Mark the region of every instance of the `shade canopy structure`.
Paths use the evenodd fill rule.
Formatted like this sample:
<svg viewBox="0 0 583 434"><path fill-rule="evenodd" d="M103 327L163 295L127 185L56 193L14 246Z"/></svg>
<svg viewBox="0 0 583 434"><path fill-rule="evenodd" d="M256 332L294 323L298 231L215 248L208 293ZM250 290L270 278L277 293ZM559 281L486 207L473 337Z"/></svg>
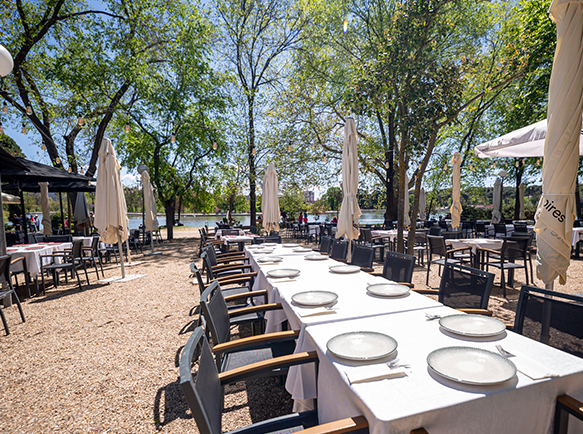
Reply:
<svg viewBox="0 0 583 434"><path fill-rule="evenodd" d="M54 193L77 192L96 192L96 186L86 181L70 180L56 180L54 181L41 181L43 182L47 182L49 192ZM20 181L4 184L3 189L10 191L16 191L21 190L25 192L40 192L39 182L32 182Z"/></svg>
<svg viewBox="0 0 583 434"><path fill-rule="evenodd" d="M95 212L94 225L99 231L102 241L109 244L118 244L120 253L121 262L122 278L126 278L123 259L122 248L122 243L128 239L129 233L129 223L127 215L127 208L122 186L120 172L121 167L116 157L116 153L109 138L103 138L99 154L99 160L97 184L95 203Z"/></svg>
<svg viewBox="0 0 583 434"><path fill-rule="evenodd" d="M26 170L26 168L14 157L0 147L0 193L2 192L1 182L1 178L4 171L11 170ZM3 212L0 212L0 255L6 255L6 250L5 225ZM4 209L3 208L2 201L2 195L0 194L0 210Z"/></svg>
<svg viewBox="0 0 583 434"><path fill-rule="evenodd" d="M560 284L566 284L567 270L570 262L572 229L576 215L575 190L580 151L581 123L583 107L583 0L553 0L549 11L551 17L557 26L557 43L549 87L549 99L547 117L549 121L544 150L544 160L542 172L542 194L535 217L535 230L537 234L537 276L547 285L551 286L558 275Z"/></svg>
<svg viewBox="0 0 583 434"><path fill-rule="evenodd" d="M5 204L20 204L20 198L14 195L2 192L2 203Z"/></svg>
<svg viewBox="0 0 583 434"><path fill-rule="evenodd" d="M338 220L336 238L345 235L348 240L358 239L360 234L359 225L359 219L361 212L357 202L358 180L358 155L357 151L358 135L354 119L348 118L345 125L344 132L344 141L342 157L342 181L343 199Z"/></svg>
<svg viewBox="0 0 583 434"><path fill-rule="evenodd" d="M493 206L492 223L498 223L501 221L502 215L500 211L502 198L502 183L501 178L497 177L494 184L493 195Z"/></svg>
<svg viewBox="0 0 583 434"><path fill-rule="evenodd" d="M272 231L279 231L280 210L278 196L278 179L274 163L269 163L263 181L262 201L261 205L263 217L263 226L268 233Z"/></svg>
<svg viewBox="0 0 583 434"><path fill-rule="evenodd" d="M452 228L458 228L460 224L461 216L463 209L461 203L461 194L460 190L461 178L461 167L462 157L459 152L455 152L451 160L453 165L452 182L452 205L450 209L451 217L451 224Z"/></svg>
<svg viewBox="0 0 583 434"><path fill-rule="evenodd" d="M479 145L474 149L474 153L480 158L505 157L523 158L532 157L544 157L544 146L548 128L547 119L543 120L506 134L502 136ZM580 141L579 155L583 155L583 141ZM579 124L580 136L583 135L581 121Z"/></svg>
<svg viewBox="0 0 583 434"><path fill-rule="evenodd" d="M10 180L15 181L19 180L26 183L61 181L77 181L84 182L86 185L94 179L83 175L70 173L66 170L47 165L22 158L16 156L16 160L24 167L20 168L15 167L2 169L2 178L4 182Z"/></svg>
<svg viewBox="0 0 583 434"><path fill-rule="evenodd" d="M426 216L426 192L424 188L422 187L420 191L419 202L419 215L421 220L425 220Z"/></svg>

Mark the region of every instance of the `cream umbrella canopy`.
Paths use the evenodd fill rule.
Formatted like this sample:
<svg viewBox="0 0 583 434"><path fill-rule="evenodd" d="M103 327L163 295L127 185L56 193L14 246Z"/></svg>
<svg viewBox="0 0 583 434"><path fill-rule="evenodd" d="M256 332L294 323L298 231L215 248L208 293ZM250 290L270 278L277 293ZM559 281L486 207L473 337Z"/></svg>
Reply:
<svg viewBox="0 0 583 434"><path fill-rule="evenodd" d="M144 222L146 231L154 231L158 229L157 210L154 194L153 187L151 183L149 174L147 170L141 172L142 185L144 198L145 218Z"/></svg>
<svg viewBox="0 0 583 434"><path fill-rule="evenodd" d="M524 199L525 187L523 183L522 182L519 186L519 198L518 196L519 202L519 219L524 219L525 217L524 204Z"/></svg>
<svg viewBox="0 0 583 434"><path fill-rule="evenodd" d="M493 195L493 206L492 223L499 223L501 220L502 214L501 216L500 208L502 197L502 183L501 179L497 177L494 184Z"/></svg>
<svg viewBox="0 0 583 434"><path fill-rule="evenodd" d="M338 219L336 238L339 238L344 235L350 240L356 239L360 236L359 223L359 218L361 213L356 196L358 188L358 157L357 150L358 136L354 119L348 117L344 130L344 141L342 159L342 181L343 199Z"/></svg>
<svg viewBox="0 0 583 434"><path fill-rule="evenodd" d="M263 215L263 225L268 234L272 231L279 231L280 210L278 196L278 179L274 163L269 163L263 181L262 202L261 206Z"/></svg>
<svg viewBox="0 0 583 434"><path fill-rule="evenodd" d="M549 99L547 116L548 126L544 150L542 194L536 214L535 230L537 234L537 276L550 287L558 275L560 284L566 284L566 272L570 262L572 229L575 218L575 189L579 156L579 147L583 101L583 0L553 0L550 9L550 15L557 26L557 42L549 88Z"/></svg>
<svg viewBox="0 0 583 434"><path fill-rule="evenodd" d="M426 192L424 188L422 187L420 191L419 204L419 213L421 221L426 219Z"/></svg>
<svg viewBox="0 0 583 434"><path fill-rule="evenodd" d="M76 198L74 213L74 219L78 226L84 225L85 226L90 226L90 215L85 193L82 192L78 192Z"/></svg>
<svg viewBox="0 0 583 434"><path fill-rule="evenodd" d="M42 218L43 234L48 236L53 234L52 229L52 225L50 217L50 213L48 191L48 182L39 182L41 197Z"/></svg>
<svg viewBox="0 0 583 434"><path fill-rule="evenodd" d="M461 203L460 194L461 168L462 157L459 152L455 152L451 160L453 165L452 182L452 205L450 209L451 217L451 224L452 228L457 228L460 226L461 214L463 210Z"/></svg>
<svg viewBox="0 0 583 434"><path fill-rule="evenodd" d="M122 243L128 239L129 233L129 222L127 216L127 208L120 176L120 166L110 139L104 137L99 153L99 162L97 182L95 202L95 214L94 225L99 231L102 241L109 244L118 244L121 260L122 278L126 278L122 252Z"/></svg>

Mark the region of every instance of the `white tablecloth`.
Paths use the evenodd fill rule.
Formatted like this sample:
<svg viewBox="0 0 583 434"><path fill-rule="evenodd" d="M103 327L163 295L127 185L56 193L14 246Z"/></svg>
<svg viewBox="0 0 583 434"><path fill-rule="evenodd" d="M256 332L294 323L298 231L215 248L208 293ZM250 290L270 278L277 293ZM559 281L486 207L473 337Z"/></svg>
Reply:
<svg viewBox="0 0 583 434"><path fill-rule="evenodd" d="M572 237L572 247L576 247L577 242L578 242L583 239L583 227L575 227L577 228L573 228Z"/></svg>
<svg viewBox="0 0 583 434"><path fill-rule="evenodd" d="M86 247L91 247L93 237L83 237L79 236L77 237L73 237L72 240L75 241L79 240L83 240L83 246Z"/></svg>
<svg viewBox="0 0 583 434"><path fill-rule="evenodd" d="M471 246L473 254L477 253L477 247L484 248L494 250L499 250L502 248L503 240L495 239L479 238L474 239L449 239L445 240L446 244L450 245L454 248L459 248L464 247Z"/></svg>
<svg viewBox="0 0 583 434"><path fill-rule="evenodd" d="M397 236L398 232L397 230L374 230L370 233L374 236L378 236L385 237L389 238L391 242L394 242ZM404 239L407 239L408 235L408 231L403 231L403 235Z"/></svg>
<svg viewBox="0 0 583 434"><path fill-rule="evenodd" d="M437 321L426 321L423 309L406 312L334 323L307 326L304 340L299 342L297 351L317 350L320 359L318 381L318 409L320 424L351 416L364 415L369 423L371 434L407 433L411 430L422 426L433 434L501 433L549 433L557 396L566 393L581 399L583 395L583 360L511 332L506 332L499 337L479 340L458 337L441 330ZM515 378L499 385L483 386L466 385L448 380L430 371L426 362L427 355L435 349L452 346L476 347L495 351L496 343L501 343L505 349L533 357L561 377L535 381L519 372ZM380 332L392 336L398 343L398 356L403 363L412 364L411 373L404 377L369 382L350 385L344 372L345 367L359 364L336 358L325 349L328 340L341 333L364 330ZM570 432L582 432L583 426L570 417ZM458 312L446 307L439 307L430 311L444 315ZM383 359L373 363L385 363Z"/></svg>
<svg viewBox="0 0 583 434"><path fill-rule="evenodd" d="M221 229L217 229L215 233L215 238L217 239L221 238L223 230ZM242 229L238 229L238 235L243 236L245 235L245 233ZM232 230L234 229L229 229Z"/></svg>
<svg viewBox="0 0 583 434"><path fill-rule="evenodd" d="M48 244L34 244L23 246L15 246L7 248L7 254L11 255L13 260L19 257L25 257L28 271L32 278L35 278L40 272L40 256L50 254L55 251L59 251L72 248L72 243L64 242L66 243ZM15 264L12 271L22 271L22 263ZM43 258L43 265L52 263L52 258ZM61 263L61 258L56 257L54 259L57 264ZM25 247L42 247L38 249L28 249Z"/></svg>

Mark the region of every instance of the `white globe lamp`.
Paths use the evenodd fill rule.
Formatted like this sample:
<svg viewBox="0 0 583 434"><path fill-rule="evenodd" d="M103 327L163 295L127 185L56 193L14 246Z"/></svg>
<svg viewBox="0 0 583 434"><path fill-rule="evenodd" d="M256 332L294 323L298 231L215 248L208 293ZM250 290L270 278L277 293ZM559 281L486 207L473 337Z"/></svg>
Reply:
<svg viewBox="0 0 583 434"><path fill-rule="evenodd" d="M7 75L12 71L14 64L13 60L11 55L6 48L0 45L0 77L3 77Z"/></svg>

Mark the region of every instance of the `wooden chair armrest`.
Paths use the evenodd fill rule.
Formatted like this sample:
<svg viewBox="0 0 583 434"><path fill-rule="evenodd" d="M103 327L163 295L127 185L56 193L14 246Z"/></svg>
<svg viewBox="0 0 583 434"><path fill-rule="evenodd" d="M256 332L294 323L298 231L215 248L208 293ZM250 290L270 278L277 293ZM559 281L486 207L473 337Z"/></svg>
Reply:
<svg viewBox="0 0 583 434"><path fill-rule="evenodd" d="M221 285L225 284L234 283L238 283L238 280L241 279L241 282L246 281L248 280L245 278L252 278L257 276L257 272L247 272L229 276L225 276L219 277L213 280L217 280Z"/></svg>
<svg viewBox="0 0 583 434"><path fill-rule="evenodd" d="M12 265L13 265L20 261L24 261L25 259L25 257L17 257L19 258L12 259L10 263Z"/></svg>
<svg viewBox="0 0 583 434"><path fill-rule="evenodd" d="M319 425L300 431L295 434L342 434L366 428L368 427L368 423L364 416L353 417L339 420Z"/></svg>
<svg viewBox="0 0 583 434"><path fill-rule="evenodd" d="M247 256L243 255L230 255L228 256L217 256L217 262L220 263L225 263L231 261L241 261L250 259Z"/></svg>
<svg viewBox="0 0 583 434"><path fill-rule="evenodd" d="M459 308L461 309L455 309L462 312L470 314L476 314L488 316L492 316L492 312L486 309L465 308L464 308Z"/></svg>
<svg viewBox="0 0 583 434"><path fill-rule="evenodd" d="M580 401L570 396L571 395L564 394L557 397L557 405L562 407L574 416L583 421L583 402Z"/></svg>
<svg viewBox="0 0 583 434"><path fill-rule="evenodd" d="M396 282L400 285L403 285L409 287L409 288L414 289L414 285L413 283L403 282Z"/></svg>
<svg viewBox="0 0 583 434"><path fill-rule="evenodd" d="M218 258L233 256L237 256L246 257L244 253L245 252L241 252L231 251L233 252L217 253L216 256Z"/></svg>
<svg viewBox="0 0 583 434"><path fill-rule="evenodd" d="M257 305L229 311L229 317L234 317L247 314L260 312L272 310L277 310L282 308L282 305L279 303L268 303L270 304Z"/></svg>
<svg viewBox="0 0 583 434"><path fill-rule="evenodd" d="M455 253L461 251L469 250L473 249L469 246L467 247L462 247L450 249L447 250L448 255L450 253Z"/></svg>
<svg viewBox="0 0 583 434"><path fill-rule="evenodd" d="M252 265L248 264L231 264L233 265L229 265L219 266L213 267L213 272L216 273L220 273L224 271L241 270L246 269L250 269Z"/></svg>
<svg viewBox="0 0 583 434"><path fill-rule="evenodd" d="M429 289L412 289L416 292L420 294L431 295L437 295L439 294L439 290Z"/></svg>
<svg viewBox="0 0 583 434"><path fill-rule="evenodd" d="M492 253L498 255L502 254L501 253L501 251L498 251L490 249L480 247L476 248L480 251L485 252Z"/></svg>
<svg viewBox="0 0 583 434"><path fill-rule="evenodd" d="M249 291L242 293L228 296L224 297L225 302L233 301L244 298L263 296L267 296L267 290L263 289L264 290Z"/></svg>
<svg viewBox="0 0 583 434"><path fill-rule="evenodd" d="M511 330L515 329L514 328L514 324L506 323L505 322L506 329Z"/></svg>
<svg viewBox="0 0 583 434"><path fill-rule="evenodd" d="M238 284L241 286L247 286L245 285L240 285L243 284L250 283L253 279L252 277L236 278L226 278L230 276L225 276L225 277L217 279L213 279L213 281L218 281L221 287L223 287L229 285Z"/></svg>
<svg viewBox="0 0 583 434"><path fill-rule="evenodd" d="M372 276L383 277L383 274L379 272L370 272L372 273L368 273Z"/></svg>
<svg viewBox="0 0 583 434"><path fill-rule="evenodd" d="M299 331L289 330L291 331L286 331L271 333L257 335L239 339L215 345L211 351L216 354L227 352L232 352L235 350L240 350L246 347L254 346L260 344L267 344L276 341L282 341L296 339L299 335Z"/></svg>
<svg viewBox="0 0 583 434"><path fill-rule="evenodd" d="M219 374L219 379L222 385L228 384L239 381L246 378L246 377L259 375L264 372L268 372L276 368L283 368L295 365L318 361L317 351L313 351L311 352L304 352L278 357L263 361L254 363L238 368L220 373Z"/></svg>
<svg viewBox="0 0 583 434"><path fill-rule="evenodd" d="M361 267L360 266L361 271L366 272L371 272L375 270L373 268Z"/></svg>
<svg viewBox="0 0 583 434"><path fill-rule="evenodd" d="M57 257L61 258L66 257L72 257L72 255L70 254L48 254L46 255L40 255L38 256L42 258L49 257Z"/></svg>

